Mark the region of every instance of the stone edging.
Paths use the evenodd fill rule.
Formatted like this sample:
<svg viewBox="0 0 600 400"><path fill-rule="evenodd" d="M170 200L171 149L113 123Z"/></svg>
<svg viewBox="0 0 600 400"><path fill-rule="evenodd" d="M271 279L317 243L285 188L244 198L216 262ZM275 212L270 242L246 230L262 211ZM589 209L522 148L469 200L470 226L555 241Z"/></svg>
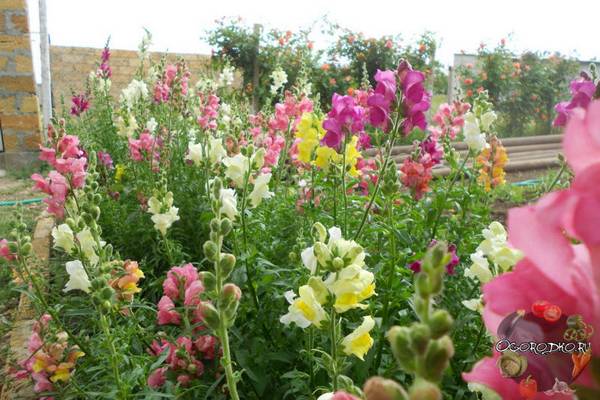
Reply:
<svg viewBox="0 0 600 400"><path fill-rule="evenodd" d="M28 356L27 344L32 331L35 314L29 298L25 293L21 293L12 328L10 332L9 347L9 354L7 358L7 363L5 368L6 380L0 395L0 400L28 399L37 398L33 392L31 382L26 380L20 381L11 379L9 371L11 360L21 360ZM38 260L35 267L43 270L42 273L48 273L49 260L51 243L51 232L54 225L54 218L43 213L38 220L33 234L32 243L33 250Z"/></svg>

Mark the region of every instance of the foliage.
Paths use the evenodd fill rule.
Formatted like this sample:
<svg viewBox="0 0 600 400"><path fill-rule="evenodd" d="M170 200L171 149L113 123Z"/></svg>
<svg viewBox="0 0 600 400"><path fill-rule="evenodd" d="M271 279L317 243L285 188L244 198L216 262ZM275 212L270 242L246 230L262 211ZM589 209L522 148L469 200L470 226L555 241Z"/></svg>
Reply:
<svg viewBox="0 0 600 400"><path fill-rule="evenodd" d="M579 63L575 60L556 54L526 52L518 56L508 49L506 41L502 40L496 47L491 48L483 44L478 49L476 64L458 67L456 72L462 89L467 99L471 99L478 91L487 90L491 100L500 116L499 131L502 136L520 136L528 134L547 134L551 132L555 104L567 96L570 79L578 74Z"/></svg>

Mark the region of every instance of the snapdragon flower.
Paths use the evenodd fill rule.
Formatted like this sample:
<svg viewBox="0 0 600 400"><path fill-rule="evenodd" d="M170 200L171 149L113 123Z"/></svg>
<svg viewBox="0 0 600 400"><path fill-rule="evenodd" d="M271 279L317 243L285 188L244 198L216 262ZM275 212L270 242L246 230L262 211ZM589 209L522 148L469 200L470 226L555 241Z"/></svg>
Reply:
<svg viewBox="0 0 600 400"><path fill-rule="evenodd" d="M278 93L280 89L282 89L286 83L287 83L288 79L286 72L282 69L280 68L276 68L271 74L271 78L273 82L270 88L272 94L274 95Z"/></svg>
<svg viewBox="0 0 600 400"><path fill-rule="evenodd" d="M90 292L91 283L82 263L80 260L75 260L66 263L66 270L69 276L69 279L64 288L63 291L66 292L73 290L80 290L86 293Z"/></svg>
<svg viewBox="0 0 600 400"><path fill-rule="evenodd" d="M154 224L154 228L160 232L164 236L166 235L167 231L172 225L172 224L180 219L178 212L178 208L173 206L173 196L172 192L167 192L163 199L159 200L157 197L153 196L148 200L148 212L152 215L151 219Z"/></svg>

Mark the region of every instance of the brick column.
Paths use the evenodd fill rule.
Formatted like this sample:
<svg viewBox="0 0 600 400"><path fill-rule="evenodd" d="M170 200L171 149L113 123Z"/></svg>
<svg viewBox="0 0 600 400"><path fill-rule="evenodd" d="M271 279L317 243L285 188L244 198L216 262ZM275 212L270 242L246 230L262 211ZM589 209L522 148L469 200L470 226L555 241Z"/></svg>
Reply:
<svg viewBox="0 0 600 400"><path fill-rule="evenodd" d="M4 141L4 153L0 153L0 168L20 167L35 157L38 146L41 142L41 125L33 69L30 37L29 32L26 0L0 0L0 118Z"/></svg>

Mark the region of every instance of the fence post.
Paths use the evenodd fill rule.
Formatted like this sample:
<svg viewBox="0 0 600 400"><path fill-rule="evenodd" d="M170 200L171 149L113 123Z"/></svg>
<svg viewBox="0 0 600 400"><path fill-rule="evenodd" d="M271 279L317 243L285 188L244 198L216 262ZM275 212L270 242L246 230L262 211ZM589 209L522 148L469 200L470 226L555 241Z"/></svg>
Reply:
<svg viewBox="0 0 600 400"><path fill-rule="evenodd" d="M448 81L447 96L447 100L448 104L451 104L454 99L454 87L453 78L454 80L453 73L453 67L449 65L448 70Z"/></svg>
<svg viewBox="0 0 600 400"><path fill-rule="evenodd" d="M42 135L44 139L47 139L47 127L52 117L51 79L49 46L50 42L47 29L47 15L46 0L39 0L40 37L41 61L41 94L43 118Z"/></svg>
<svg viewBox="0 0 600 400"><path fill-rule="evenodd" d="M262 27L260 24L254 24L254 35L256 42L255 53L253 63L253 69L252 92L252 100L253 110L257 114L259 105L258 102L258 96L259 74L259 64L258 59L259 55L260 39Z"/></svg>

